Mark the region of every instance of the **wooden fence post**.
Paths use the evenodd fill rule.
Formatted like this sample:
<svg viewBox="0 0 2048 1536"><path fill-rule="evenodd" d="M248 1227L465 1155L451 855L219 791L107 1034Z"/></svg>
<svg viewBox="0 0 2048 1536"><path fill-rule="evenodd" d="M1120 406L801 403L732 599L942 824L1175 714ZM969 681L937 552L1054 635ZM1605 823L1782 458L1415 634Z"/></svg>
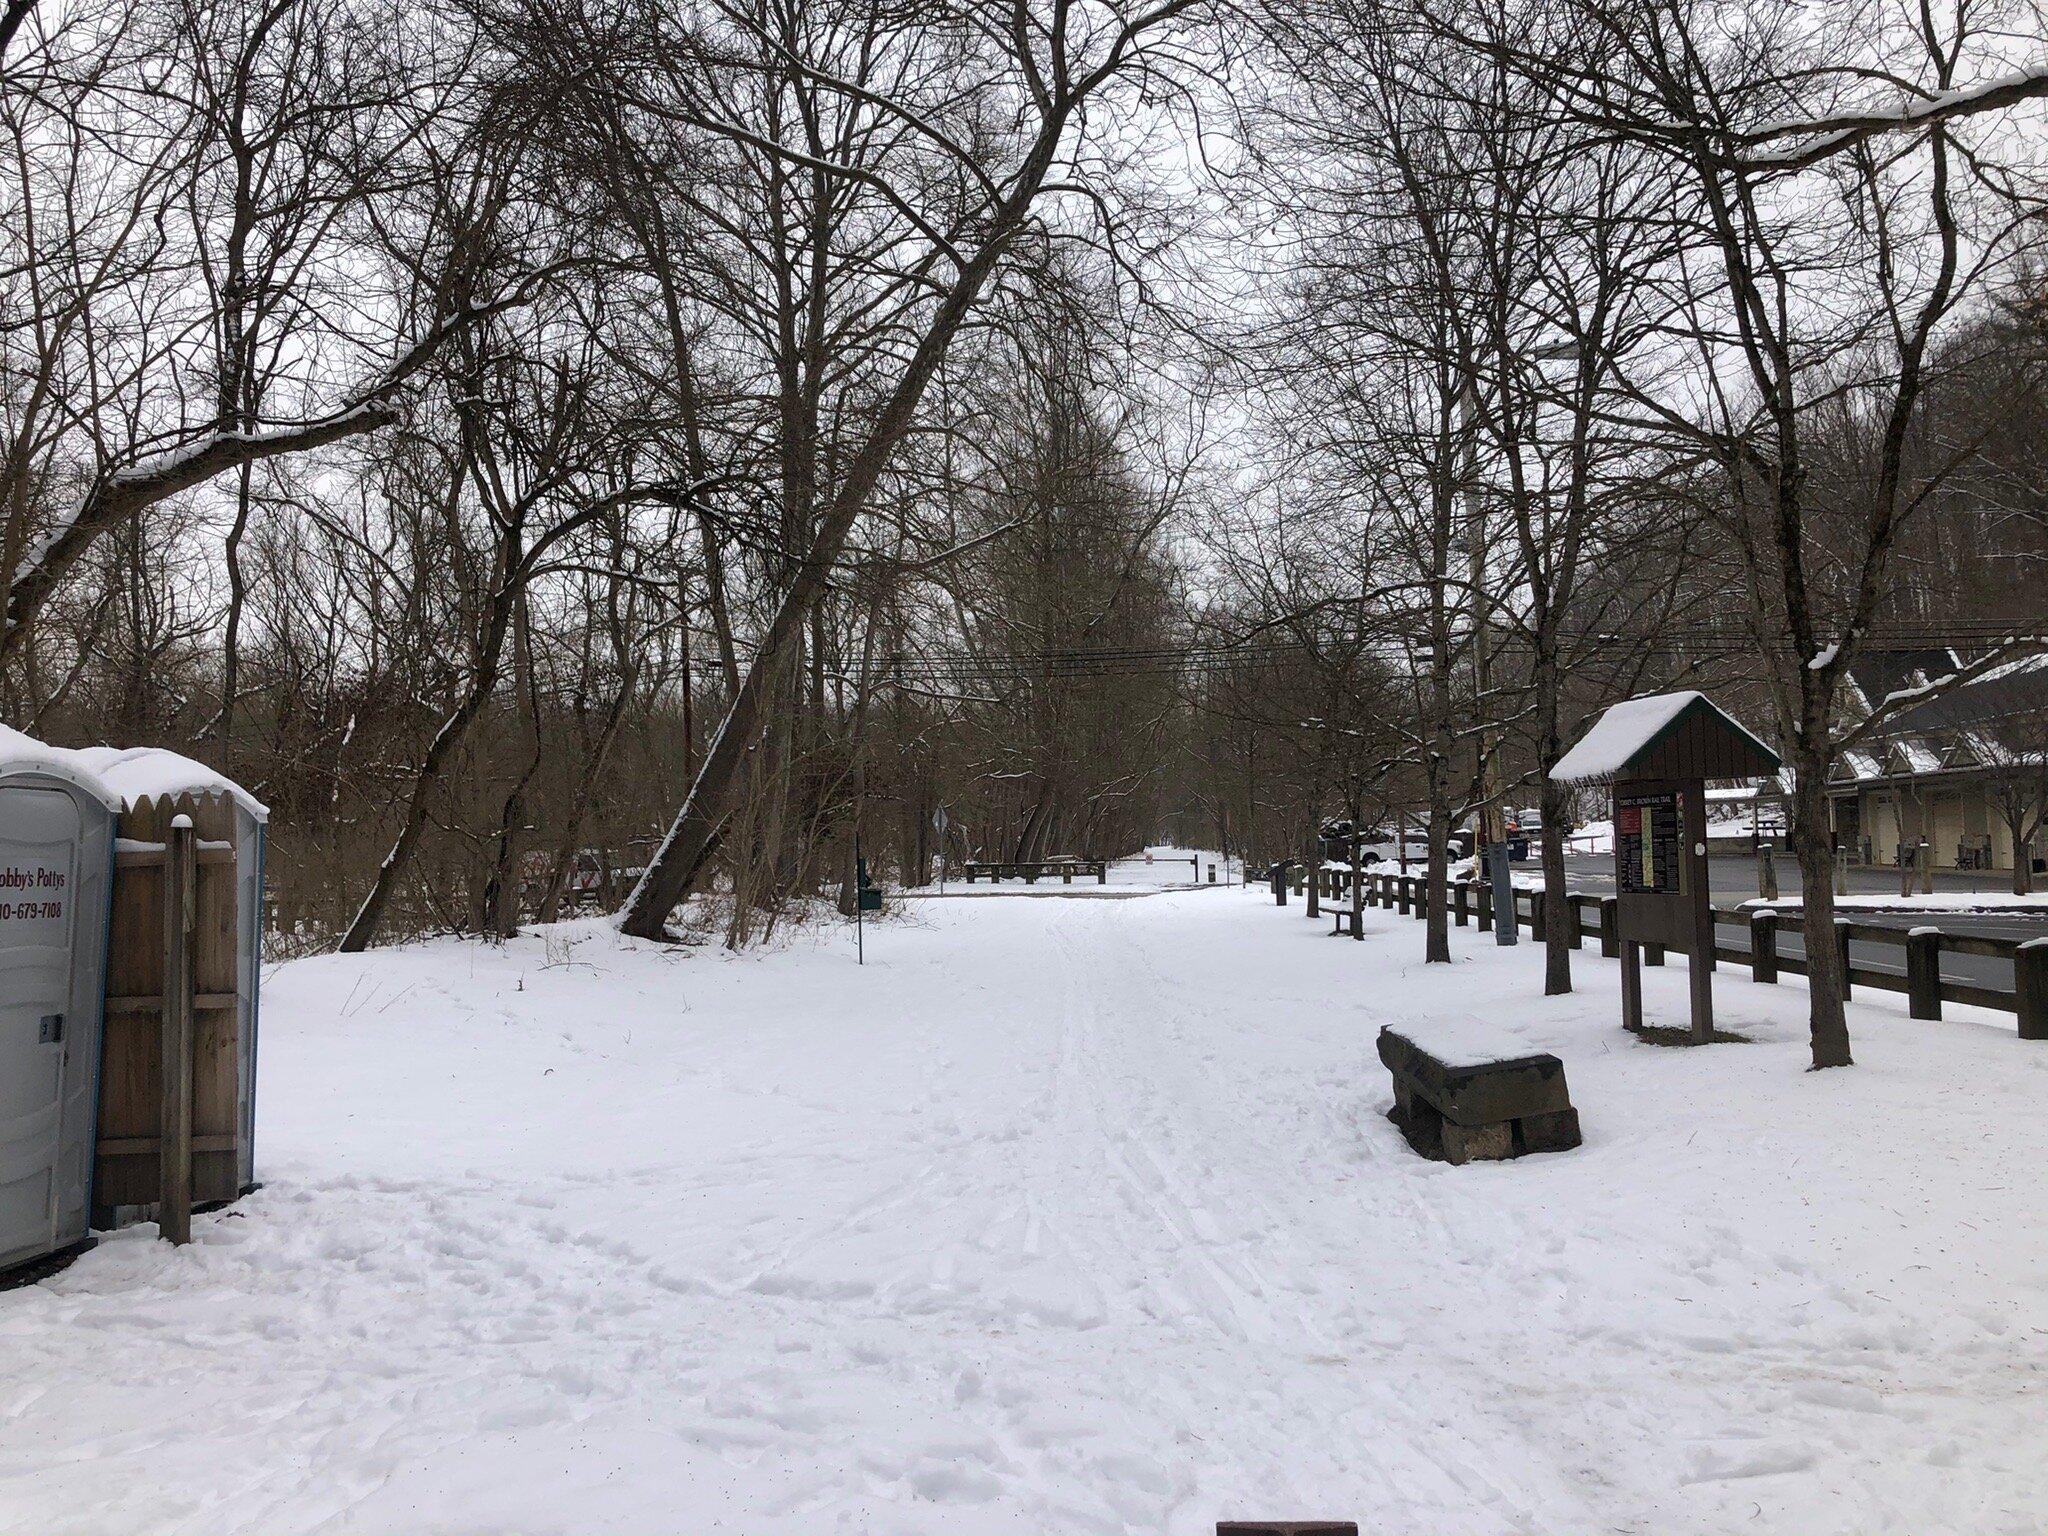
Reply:
<svg viewBox="0 0 2048 1536"><path fill-rule="evenodd" d="M1311 919L1318 919L1320 914L1320 899L1323 880L1320 840L1312 836L1308 844L1305 869L1306 893L1306 915Z"/></svg>
<svg viewBox="0 0 2048 1536"><path fill-rule="evenodd" d="M1541 943L1547 941L1549 914L1548 892L1543 890L1535 890L1530 893L1530 931L1532 940Z"/></svg>
<svg viewBox="0 0 2048 1536"><path fill-rule="evenodd" d="M1940 984L1941 931L1935 927L1917 927L1909 931L1905 944L1909 1014L1914 1019L1939 1020L1942 1016Z"/></svg>
<svg viewBox="0 0 2048 1536"><path fill-rule="evenodd" d="M1362 914L1364 903L1364 879L1359 854L1357 838L1355 832L1352 837L1349 870L1351 919L1352 937L1357 941L1363 941Z"/></svg>
<svg viewBox="0 0 2048 1536"><path fill-rule="evenodd" d="M1410 877L1404 875L1397 877L1398 910L1401 915L1408 915L1410 911L1411 895L1411 881Z"/></svg>
<svg viewBox="0 0 2048 1536"><path fill-rule="evenodd" d="M164 935L161 1065L162 1110L159 1149L159 1224L161 1236L175 1244L189 1243L191 1237L193 1032L194 1010L193 934L196 879L196 841L192 817L181 813L173 818L166 842L163 895Z"/></svg>
<svg viewBox="0 0 2048 1536"><path fill-rule="evenodd" d="M1772 910L1752 910L1749 918L1752 980L1760 983L1775 984L1778 980L1778 955L1777 946L1779 922L1778 914Z"/></svg>
<svg viewBox="0 0 2048 1536"><path fill-rule="evenodd" d="M1849 920L1837 917L1835 921L1835 938L1837 954L1841 970L1843 999L1848 1000L1852 994L1849 945Z"/></svg>
<svg viewBox="0 0 2048 1536"><path fill-rule="evenodd" d="M1583 898L1578 893L1567 893L1564 899L1564 908L1568 925L1567 932L1567 944L1570 949L1577 950L1583 947Z"/></svg>
<svg viewBox="0 0 2048 1536"><path fill-rule="evenodd" d="M1491 883L1481 878L1476 887L1477 907L1477 926L1480 932L1491 931L1493 924L1493 907Z"/></svg>
<svg viewBox="0 0 2048 1536"><path fill-rule="evenodd" d="M1620 958L1622 952L1618 924L1618 897L1602 896L1598 901L1600 951L1603 958Z"/></svg>
<svg viewBox="0 0 2048 1536"><path fill-rule="evenodd" d="M2019 1038L2029 1040L2048 1040L2048 938L2037 938L2020 943L2014 951L2015 999Z"/></svg>
<svg viewBox="0 0 2048 1536"><path fill-rule="evenodd" d="M1453 912L1455 925L1462 928L1470 925L1470 893L1468 884L1461 880L1453 885Z"/></svg>

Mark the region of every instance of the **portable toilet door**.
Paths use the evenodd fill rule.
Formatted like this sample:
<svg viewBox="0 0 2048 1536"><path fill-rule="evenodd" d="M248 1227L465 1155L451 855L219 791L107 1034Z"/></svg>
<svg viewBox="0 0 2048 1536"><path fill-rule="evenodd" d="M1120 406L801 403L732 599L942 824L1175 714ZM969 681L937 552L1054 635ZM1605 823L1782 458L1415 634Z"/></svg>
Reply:
<svg viewBox="0 0 2048 1536"><path fill-rule="evenodd" d="M0 770L0 1273L88 1242L115 813L93 788L56 768Z"/></svg>

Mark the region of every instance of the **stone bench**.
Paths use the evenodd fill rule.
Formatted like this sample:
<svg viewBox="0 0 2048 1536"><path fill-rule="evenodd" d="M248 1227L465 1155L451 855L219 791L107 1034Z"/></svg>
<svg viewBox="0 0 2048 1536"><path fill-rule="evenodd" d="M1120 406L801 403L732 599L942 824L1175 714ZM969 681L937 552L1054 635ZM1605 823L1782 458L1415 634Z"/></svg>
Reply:
<svg viewBox="0 0 2048 1536"><path fill-rule="evenodd" d="M1578 1116L1569 1100L1563 1066L1555 1054L1531 1052L1525 1043L1480 1024L1455 1020L1383 1028L1378 1039L1378 1053L1392 1075L1396 1103L1389 1116L1419 1153L1453 1163L1513 1158L1528 1152L1568 1150L1581 1144Z"/></svg>

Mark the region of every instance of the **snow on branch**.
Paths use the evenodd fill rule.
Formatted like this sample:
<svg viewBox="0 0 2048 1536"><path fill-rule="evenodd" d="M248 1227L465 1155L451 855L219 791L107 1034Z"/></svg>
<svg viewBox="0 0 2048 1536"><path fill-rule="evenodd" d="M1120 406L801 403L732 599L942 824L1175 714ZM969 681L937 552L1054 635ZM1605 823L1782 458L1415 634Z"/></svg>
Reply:
<svg viewBox="0 0 2048 1536"><path fill-rule="evenodd" d="M1739 144L1756 151L1742 156L1745 165L1758 170L1794 170L1806 168L1870 138L1893 132L1912 131L2048 96L2048 60L1974 86L1913 96L1884 109L1830 114L1810 119L1772 121L1733 135ZM1779 148L1766 148L1786 140L1802 141Z"/></svg>
<svg viewBox="0 0 2048 1536"><path fill-rule="evenodd" d="M1978 658L1947 673L1891 691L1875 702L1864 719L1835 738L1834 750L1842 752L1880 731L1894 718L1908 708L1940 697L1980 678L2009 661L2017 650L2040 643L2036 637L2016 635L1988 644L1988 649Z"/></svg>

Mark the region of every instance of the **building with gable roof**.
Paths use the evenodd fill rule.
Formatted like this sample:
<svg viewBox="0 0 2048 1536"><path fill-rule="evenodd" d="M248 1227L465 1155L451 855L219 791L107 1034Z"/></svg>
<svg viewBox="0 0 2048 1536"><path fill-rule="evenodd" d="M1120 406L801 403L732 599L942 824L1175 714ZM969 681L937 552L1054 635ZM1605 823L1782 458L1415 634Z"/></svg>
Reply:
<svg viewBox="0 0 2048 1536"><path fill-rule="evenodd" d="M1831 789L1837 841L1859 863L1881 866L1915 865L1924 839L1929 863L1936 869L2012 871L2018 844L2033 873L2048 867L2048 651L2015 658L1948 692L1904 709L1875 734L1844 754ZM1879 702L1955 671L1963 662L1949 649L1878 653L1859 660L1849 671L1853 706L1866 716Z"/></svg>

